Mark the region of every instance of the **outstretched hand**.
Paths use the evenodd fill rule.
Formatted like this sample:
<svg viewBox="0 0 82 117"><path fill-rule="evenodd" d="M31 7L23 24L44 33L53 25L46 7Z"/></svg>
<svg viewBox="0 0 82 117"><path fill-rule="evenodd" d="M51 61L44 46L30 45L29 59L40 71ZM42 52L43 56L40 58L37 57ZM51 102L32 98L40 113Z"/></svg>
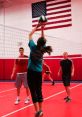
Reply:
<svg viewBox="0 0 82 117"><path fill-rule="evenodd" d="M38 22L37 27L38 29L41 25L41 29L45 29L44 28L46 24L46 22Z"/></svg>

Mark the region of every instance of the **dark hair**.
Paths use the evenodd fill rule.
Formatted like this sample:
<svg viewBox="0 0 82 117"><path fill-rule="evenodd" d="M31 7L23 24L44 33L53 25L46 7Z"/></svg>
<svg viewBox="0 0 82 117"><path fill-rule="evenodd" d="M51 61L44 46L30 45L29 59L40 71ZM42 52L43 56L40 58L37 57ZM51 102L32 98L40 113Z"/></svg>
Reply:
<svg viewBox="0 0 82 117"><path fill-rule="evenodd" d="M37 45L38 47L42 47L45 46L46 43L46 39L44 37L40 37L37 41Z"/></svg>
<svg viewBox="0 0 82 117"><path fill-rule="evenodd" d="M37 42L37 46L41 51L43 54L46 53L48 53L50 55L52 51L52 47L50 46L45 46L46 42L46 39L44 37L40 37Z"/></svg>
<svg viewBox="0 0 82 117"><path fill-rule="evenodd" d="M21 47L20 46L19 51L20 49L25 50L23 49L25 48Z"/></svg>

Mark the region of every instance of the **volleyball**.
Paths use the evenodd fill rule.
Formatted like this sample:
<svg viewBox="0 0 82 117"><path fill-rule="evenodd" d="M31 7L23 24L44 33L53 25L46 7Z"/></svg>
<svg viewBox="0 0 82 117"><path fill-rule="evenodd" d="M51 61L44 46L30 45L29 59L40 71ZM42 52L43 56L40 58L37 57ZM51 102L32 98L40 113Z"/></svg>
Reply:
<svg viewBox="0 0 82 117"><path fill-rule="evenodd" d="M41 17L40 15L39 21L40 23L45 22L47 22L47 18L43 15Z"/></svg>

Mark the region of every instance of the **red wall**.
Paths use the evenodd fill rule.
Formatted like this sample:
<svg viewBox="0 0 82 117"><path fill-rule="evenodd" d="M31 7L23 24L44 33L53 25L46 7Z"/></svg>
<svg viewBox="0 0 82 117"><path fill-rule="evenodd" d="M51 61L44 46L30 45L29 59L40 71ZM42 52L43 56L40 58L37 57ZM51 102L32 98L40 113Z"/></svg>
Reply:
<svg viewBox="0 0 82 117"><path fill-rule="evenodd" d="M0 79L4 78L4 71L3 73L4 69L4 60L0 59Z"/></svg>
<svg viewBox="0 0 82 117"><path fill-rule="evenodd" d="M12 72L14 61L13 59L0 59L0 79L3 80L9 80ZM59 66L60 58L56 58L54 57L52 57L56 59L48 58L45 59L46 63L50 66L52 72L52 76L54 79L55 80L61 80L61 75L59 78L57 75L59 68ZM74 64L75 70L75 74L73 78L71 79L74 80L82 80L82 58L74 58L76 59L72 59Z"/></svg>
<svg viewBox="0 0 82 117"><path fill-rule="evenodd" d="M0 80L9 80L11 75L14 63L14 59L0 59Z"/></svg>

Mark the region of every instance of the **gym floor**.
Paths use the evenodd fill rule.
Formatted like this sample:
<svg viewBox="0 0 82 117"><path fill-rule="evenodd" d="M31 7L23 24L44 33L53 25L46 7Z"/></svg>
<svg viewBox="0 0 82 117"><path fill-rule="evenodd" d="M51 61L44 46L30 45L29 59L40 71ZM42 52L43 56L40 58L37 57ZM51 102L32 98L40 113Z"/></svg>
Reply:
<svg viewBox="0 0 82 117"><path fill-rule="evenodd" d="M44 96L43 108L44 116L42 117L82 117L82 101L81 103L82 97L82 83L71 83L71 95L72 101L67 103L65 102L64 98L66 95L66 93L64 87L62 83L56 83L53 87L50 82L46 82L48 83L43 83L43 98ZM32 99L29 104L24 104L24 101L26 97L26 95L24 87L21 88L21 94L20 96L21 100L19 104L18 105L14 105L14 102L16 98L16 89L14 85L14 82L0 82L0 117L34 117L34 115L35 111L32 103Z"/></svg>

